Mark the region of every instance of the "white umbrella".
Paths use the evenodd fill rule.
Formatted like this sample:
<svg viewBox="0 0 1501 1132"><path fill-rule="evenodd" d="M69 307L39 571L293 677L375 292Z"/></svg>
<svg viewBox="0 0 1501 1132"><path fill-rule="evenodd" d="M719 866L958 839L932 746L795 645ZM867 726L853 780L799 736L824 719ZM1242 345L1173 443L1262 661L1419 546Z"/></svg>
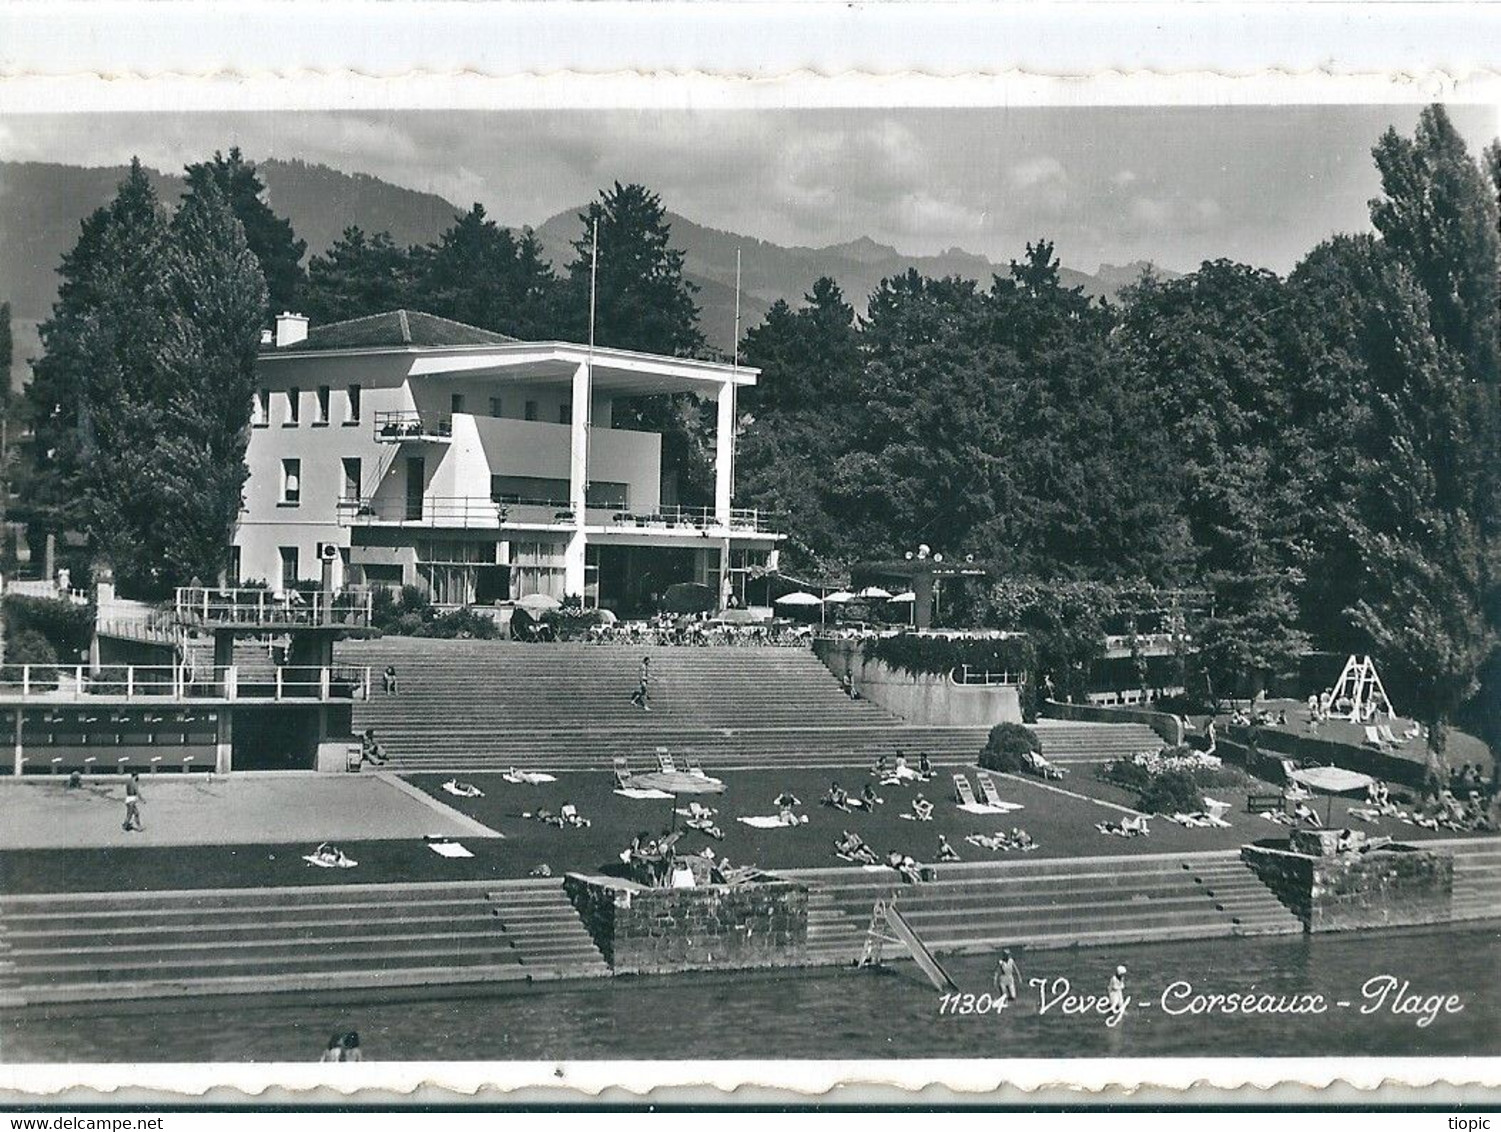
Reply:
<svg viewBox="0 0 1501 1132"><path fill-rule="evenodd" d="M781 605L809 607L823 605L823 599L804 591L797 591L775 599L775 604Z"/></svg>
<svg viewBox="0 0 1501 1132"><path fill-rule="evenodd" d="M914 591L906 591L889 598L890 603L912 603L917 599Z"/></svg>
<svg viewBox="0 0 1501 1132"><path fill-rule="evenodd" d="M826 596L823 600L827 603L844 604L856 599L856 595L847 591L840 590Z"/></svg>
<svg viewBox="0 0 1501 1132"><path fill-rule="evenodd" d="M525 609L530 612L551 610L561 608L561 603L557 598L541 593L534 593L518 599L514 604L518 608Z"/></svg>
<svg viewBox="0 0 1501 1132"><path fill-rule="evenodd" d="M878 586L872 585L864 588L857 593L857 597L863 599L873 599L886 600L891 598L892 594L888 591Z"/></svg>

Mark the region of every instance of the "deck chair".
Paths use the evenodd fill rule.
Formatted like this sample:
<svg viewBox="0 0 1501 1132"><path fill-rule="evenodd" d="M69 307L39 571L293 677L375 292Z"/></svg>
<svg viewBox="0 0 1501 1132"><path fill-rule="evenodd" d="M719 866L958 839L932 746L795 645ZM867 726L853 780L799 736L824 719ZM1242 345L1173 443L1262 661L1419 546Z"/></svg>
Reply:
<svg viewBox="0 0 1501 1132"><path fill-rule="evenodd" d="M672 756L668 752L666 748L658 748L656 752L656 757L660 770L665 773L677 773L677 768Z"/></svg>
<svg viewBox="0 0 1501 1132"><path fill-rule="evenodd" d="M1397 738L1392 731L1390 725L1382 725L1377 728L1378 735L1390 746L1395 747L1402 745L1402 741Z"/></svg>
<svg viewBox="0 0 1501 1132"><path fill-rule="evenodd" d="M685 756L685 765L688 773L702 777L707 777L700 764L697 758L692 756Z"/></svg>
<svg viewBox="0 0 1501 1132"><path fill-rule="evenodd" d="M990 774L981 770L977 775L977 781L986 805L1001 807L1005 805Z"/></svg>
<svg viewBox="0 0 1501 1132"><path fill-rule="evenodd" d="M618 788L624 789L629 787L632 774L626 758L618 755L612 759L615 780Z"/></svg>
<svg viewBox="0 0 1501 1132"><path fill-rule="evenodd" d="M1384 748L1386 744L1377 727L1368 725L1363 727L1366 744L1380 749Z"/></svg>
<svg viewBox="0 0 1501 1132"><path fill-rule="evenodd" d="M963 773L954 773L953 778L958 804L962 806L978 806L979 804L969 781Z"/></svg>

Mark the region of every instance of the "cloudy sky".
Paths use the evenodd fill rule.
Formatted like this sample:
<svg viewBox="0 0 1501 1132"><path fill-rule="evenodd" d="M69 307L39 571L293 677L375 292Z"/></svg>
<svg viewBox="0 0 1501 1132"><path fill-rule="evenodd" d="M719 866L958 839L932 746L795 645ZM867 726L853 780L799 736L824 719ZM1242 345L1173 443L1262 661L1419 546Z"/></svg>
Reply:
<svg viewBox="0 0 1501 1132"><path fill-rule="evenodd" d="M703 224L785 244L820 246L866 236L913 254L959 247L1004 261L1038 235L1055 239L1064 262L1081 269L1145 258L1174 269L1190 269L1203 259L1226 256L1283 271L1326 234L1367 228L1367 201L1379 187L1369 154L1374 140L1389 124L1410 133L1417 107L931 109L927 110L431 112L44 116L0 118L0 158L94 165L122 163L135 153L155 168L170 169L236 143L252 157L301 158L440 194L460 206L479 200L502 223L535 225L617 179L641 181L659 191L669 208ZM1498 132L1495 108L1457 107L1450 110L1475 152Z"/></svg>

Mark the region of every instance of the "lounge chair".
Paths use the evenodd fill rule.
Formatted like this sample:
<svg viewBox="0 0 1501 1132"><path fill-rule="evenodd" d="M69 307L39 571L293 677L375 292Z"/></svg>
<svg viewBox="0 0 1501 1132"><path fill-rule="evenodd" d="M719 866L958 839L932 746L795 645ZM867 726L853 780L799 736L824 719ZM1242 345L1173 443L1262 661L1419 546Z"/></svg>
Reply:
<svg viewBox="0 0 1501 1132"><path fill-rule="evenodd" d="M1380 734L1377 727L1368 725L1363 728L1366 744L1381 749L1385 749L1386 743Z"/></svg>
<svg viewBox="0 0 1501 1132"><path fill-rule="evenodd" d="M612 761L617 789L629 789L632 775L626 758L621 756L615 756Z"/></svg>
<svg viewBox="0 0 1501 1132"><path fill-rule="evenodd" d="M702 777L707 777L700 764L697 758L690 756L685 756L685 765L688 773Z"/></svg>
<svg viewBox="0 0 1501 1132"><path fill-rule="evenodd" d="M656 757L660 770L665 773L676 773L678 769L673 758L665 748L657 748Z"/></svg>
<svg viewBox="0 0 1501 1132"><path fill-rule="evenodd" d="M976 807L980 805L977 799L972 786L965 775L961 773L954 773L953 778L958 804L962 807L967 806Z"/></svg>
<svg viewBox="0 0 1501 1132"><path fill-rule="evenodd" d="M1402 745L1402 740L1399 740L1393 733L1389 725L1382 725L1377 728L1378 733L1381 737L1389 746L1396 747Z"/></svg>
<svg viewBox="0 0 1501 1132"><path fill-rule="evenodd" d="M977 775L977 781L986 804L995 807L1005 807L1005 803L1000 796L994 781L988 772L980 771Z"/></svg>

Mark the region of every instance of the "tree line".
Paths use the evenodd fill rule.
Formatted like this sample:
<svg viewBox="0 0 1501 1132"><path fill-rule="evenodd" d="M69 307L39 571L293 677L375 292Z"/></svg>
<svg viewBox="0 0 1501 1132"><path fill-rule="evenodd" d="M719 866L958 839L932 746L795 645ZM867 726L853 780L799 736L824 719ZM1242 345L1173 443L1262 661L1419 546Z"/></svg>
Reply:
<svg viewBox="0 0 1501 1132"><path fill-rule="evenodd" d="M1477 690L1501 627L1501 407L1498 403L1501 147L1474 159L1440 106L1427 108L1410 138L1389 130L1372 149L1383 191L1371 204L1372 234L1335 236L1311 250L1288 276L1221 259L1174 280L1146 276L1111 303L1062 285L1052 244L1039 239L989 283L908 273L881 281L860 318L832 279L818 280L799 306L780 301L741 341L741 358L763 374L741 401L736 503L776 511L787 532L787 568L832 576L924 543L986 563L995 584L946 605L949 617L1003 627L1098 620L1098 611L1059 609L1057 596L1143 588L1195 586L1213 593L1213 615L1194 628L1203 667L1225 689L1289 672L1308 647L1373 651L1442 747L1443 725ZM170 214L136 165L112 202L89 217L61 266L59 294L26 400L31 435L16 475L34 525L85 531L128 589L145 594L222 571L243 485L255 352L269 313L294 308L322 323L406 306L526 339L584 339L596 224L599 244L596 339L601 346L708 357L693 293L658 196L642 186L613 184L582 212L569 263L555 272L533 234L499 226L476 204L430 245L405 248L355 227L302 268L305 246L267 204L254 166L234 150L189 167L185 197ZM664 463L688 503L712 497L712 417L691 397L656 397L617 407L616 423L664 433Z"/></svg>

